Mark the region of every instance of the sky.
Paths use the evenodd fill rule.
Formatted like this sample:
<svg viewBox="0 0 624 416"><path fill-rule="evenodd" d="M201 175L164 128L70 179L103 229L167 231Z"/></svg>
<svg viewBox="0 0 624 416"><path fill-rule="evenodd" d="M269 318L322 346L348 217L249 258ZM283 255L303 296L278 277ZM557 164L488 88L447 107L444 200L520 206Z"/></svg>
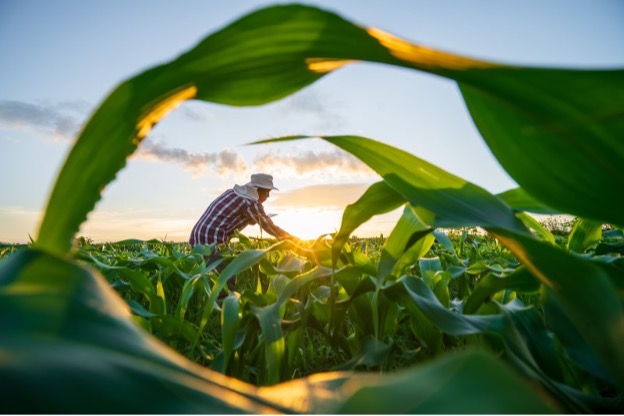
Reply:
<svg viewBox="0 0 624 416"><path fill-rule="evenodd" d="M256 107L232 107L193 100L185 102L159 123L106 190L78 234L99 243L130 238L186 241L194 224L211 201L234 184L245 184L253 172L272 173L277 190L264 205L278 226L303 239L338 231L344 206L357 200L368 186L380 178L355 158L318 139L259 145L248 144L265 138L292 134L323 135L349 134L369 137L407 151L495 194L517 186L499 165L477 132L454 81L416 71L369 63L356 63L337 70L297 93L276 102ZM170 61L212 33L256 9L284 2L259 0L208 1L120 0L93 1L73 0L0 0L0 242L25 243L34 239L53 184L79 130L97 107L119 83L153 66ZM299 2L334 12L360 25L376 27L418 44L482 60L525 66L568 68L623 68L624 60L624 2L619 0L532 0L512 1L480 0L317 0ZM389 233L400 215L396 212L373 218L354 232L359 238ZM249 236L260 236L256 226L244 230Z"/></svg>

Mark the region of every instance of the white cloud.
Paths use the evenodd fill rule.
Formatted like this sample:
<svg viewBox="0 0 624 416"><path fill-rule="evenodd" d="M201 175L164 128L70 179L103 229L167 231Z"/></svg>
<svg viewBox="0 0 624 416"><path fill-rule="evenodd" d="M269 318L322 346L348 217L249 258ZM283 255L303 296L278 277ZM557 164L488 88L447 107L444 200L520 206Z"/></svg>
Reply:
<svg viewBox="0 0 624 416"><path fill-rule="evenodd" d="M335 149L330 151L301 151L297 153L282 154L278 153L266 153L258 156L254 159L253 164L258 170L269 170L274 171L280 168L290 170L299 175L314 174L334 177L338 176L351 177L359 175L371 178L374 174L370 168L350 154L339 149Z"/></svg>
<svg viewBox="0 0 624 416"><path fill-rule="evenodd" d="M68 114L68 110L79 111L84 111L84 103L62 103L55 106L48 106L33 104L17 101L6 101L0 101L0 126L13 129L30 128L52 135L55 139L66 140L70 140L77 134L80 129L82 124L75 116Z"/></svg>
<svg viewBox="0 0 624 416"><path fill-rule="evenodd" d="M219 152L209 153L193 153L183 149L173 147L169 147L163 142L155 142L150 139L146 139L139 148L135 157L146 160L156 160L169 163L175 163L181 165L196 175L202 174L207 170L211 170L223 176L230 174L239 175L247 170L247 166L242 156L228 147Z"/></svg>

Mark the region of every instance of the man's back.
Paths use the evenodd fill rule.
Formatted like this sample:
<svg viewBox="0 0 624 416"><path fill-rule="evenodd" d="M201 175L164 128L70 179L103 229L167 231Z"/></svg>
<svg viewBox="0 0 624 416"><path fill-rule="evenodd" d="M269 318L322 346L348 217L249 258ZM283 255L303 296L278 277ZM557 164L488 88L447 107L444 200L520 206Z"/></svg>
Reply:
<svg viewBox="0 0 624 416"><path fill-rule="evenodd" d="M237 194L233 189L229 189L222 194L210 204L193 228L190 236L189 243L193 246L197 244L226 243L234 232L252 223L249 213L251 200Z"/></svg>
<svg viewBox="0 0 624 416"><path fill-rule="evenodd" d="M235 232L241 230L248 225L259 223L264 230L277 237L288 236L286 232L275 225L267 215L258 199L258 194L254 188L247 185L236 186L232 189L227 190L210 204L193 228L188 242L193 246L197 244L227 243Z"/></svg>

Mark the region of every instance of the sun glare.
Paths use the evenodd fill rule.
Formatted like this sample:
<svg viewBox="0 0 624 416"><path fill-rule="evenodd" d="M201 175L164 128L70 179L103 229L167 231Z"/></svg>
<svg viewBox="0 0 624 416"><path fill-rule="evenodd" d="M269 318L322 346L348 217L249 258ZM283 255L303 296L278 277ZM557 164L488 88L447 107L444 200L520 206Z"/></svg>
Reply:
<svg viewBox="0 0 624 416"><path fill-rule="evenodd" d="M315 239L321 235L337 232L340 227L342 212L341 210L321 210L317 208L310 209L300 208L301 209L286 210L280 211L280 213L272 218L275 224L294 236L303 240L311 240ZM253 236L259 236L259 230L254 229L258 227L250 227L245 230L245 234ZM262 237L271 237L267 235Z"/></svg>

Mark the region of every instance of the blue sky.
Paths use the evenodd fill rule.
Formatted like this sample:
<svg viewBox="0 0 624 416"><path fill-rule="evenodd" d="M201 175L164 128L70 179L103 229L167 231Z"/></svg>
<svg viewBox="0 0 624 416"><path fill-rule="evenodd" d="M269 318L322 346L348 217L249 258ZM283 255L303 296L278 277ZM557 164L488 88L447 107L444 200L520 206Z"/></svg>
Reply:
<svg viewBox="0 0 624 416"><path fill-rule="evenodd" d="M237 183L245 183L251 173L262 171L273 174L278 189L265 204L267 212L276 213L275 222L297 236L308 238L338 229L343 208L379 178L352 158L317 140L246 147L247 143L268 137L289 134L356 134L382 141L403 149L495 193L515 187L514 181L501 169L477 133L454 82L423 73L374 64L360 63L342 68L292 96L264 106L239 108L194 101L183 104L155 127L146 142L104 192L103 197L79 233L96 241L112 241L128 238L152 238L185 241L196 219L219 193ZM255 0L217 1L184 1L132 0L83 1L5 0L0 1L0 175L0 242L26 242L37 234L38 223L57 174L78 130L94 109L118 83L160 63L171 60L213 32L255 9L282 2ZM624 2L618 0L426 1L317 0L301 2L331 10L358 24L377 27L419 44L480 59L526 66L577 68L624 68ZM396 212L374 219L354 233L359 236L388 234L397 218ZM257 229L249 228L246 233L257 236Z"/></svg>

